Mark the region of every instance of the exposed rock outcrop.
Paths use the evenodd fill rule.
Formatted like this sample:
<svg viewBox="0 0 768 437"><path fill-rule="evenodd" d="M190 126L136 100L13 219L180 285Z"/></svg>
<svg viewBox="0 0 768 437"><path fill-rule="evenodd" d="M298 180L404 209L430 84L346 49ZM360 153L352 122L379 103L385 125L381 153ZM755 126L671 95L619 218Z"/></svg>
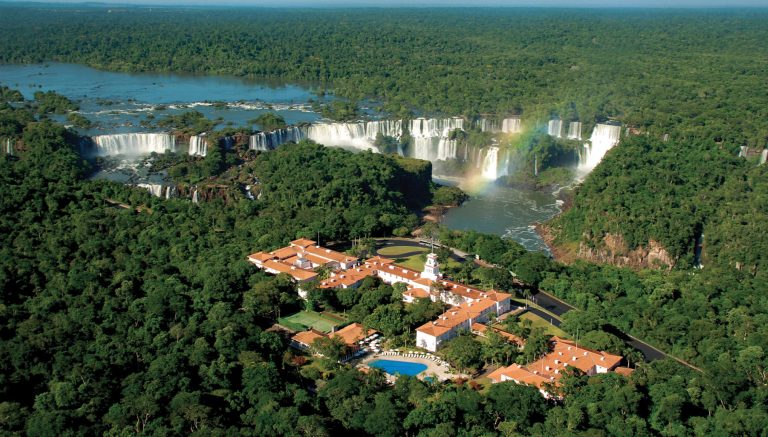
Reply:
<svg viewBox="0 0 768 437"><path fill-rule="evenodd" d="M661 244L654 240L649 240L648 244L629 250L623 237L619 235L607 233L598 244L593 246L583 241L579 245L577 257L594 262L607 263L622 267L643 268L663 268L670 269L674 267L677 260L673 258Z"/></svg>

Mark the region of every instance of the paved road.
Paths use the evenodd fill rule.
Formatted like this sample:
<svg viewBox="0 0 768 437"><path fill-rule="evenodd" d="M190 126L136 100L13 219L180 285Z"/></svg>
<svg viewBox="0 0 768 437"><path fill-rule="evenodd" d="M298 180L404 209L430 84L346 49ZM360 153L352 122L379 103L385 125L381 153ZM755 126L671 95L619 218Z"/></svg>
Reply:
<svg viewBox="0 0 768 437"><path fill-rule="evenodd" d="M559 318L569 311L576 310L576 308L548 293L539 290L531 296L531 301L537 304L558 317L556 318L536 308L530 307L527 310L551 323L556 327L560 327L561 321ZM701 369L668 354L626 333L611 325L607 325L603 327L606 331L615 335L642 353L646 362L667 358L671 358L701 373ZM376 241L383 247L397 245L401 246L422 247L429 246L429 244L416 239L382 238ZM464 261L467 254L453 249L453 253L452 258L460 262ZM405 254L404 256L410 256L419 252Z"/></svg>
<svg viewBox="0 0 768 437"><path fill-rule="evenodd" d="M551 295L545 292L539 291L532 295L530 300L552 313L560 317L567 312L575 308Z"/></svg>
<svg viewBox="0 0 768 437"><path fill-rule="evenodd" d="M620 330L616 327L612 325L604 325L602 329L618 337L627 344L640 351L643 355L646 362L667 358L673 359L688 367L701 372L701 369L668 354ZM543 291L539 291L531 297L531 300L547 310L560 317L567 312L576 309L563 301ZM535 313L546 320L550 320L552 316L539 314L541 311L536 312L532 307L531 312ZM560 323L554 324L559 327Z"/></svg>

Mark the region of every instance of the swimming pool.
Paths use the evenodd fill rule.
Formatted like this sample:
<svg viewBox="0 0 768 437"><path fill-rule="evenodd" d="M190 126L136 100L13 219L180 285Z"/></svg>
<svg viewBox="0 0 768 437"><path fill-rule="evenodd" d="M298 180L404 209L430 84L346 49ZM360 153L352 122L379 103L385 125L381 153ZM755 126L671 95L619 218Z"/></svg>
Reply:
<svg viewBox="0 0 768 437"><path fill-rule="evenodd" d="M392 360L379 359L369 363L370 367L378 368L391 375L402 375L415 376L429 368L424 364Z"/></svg>

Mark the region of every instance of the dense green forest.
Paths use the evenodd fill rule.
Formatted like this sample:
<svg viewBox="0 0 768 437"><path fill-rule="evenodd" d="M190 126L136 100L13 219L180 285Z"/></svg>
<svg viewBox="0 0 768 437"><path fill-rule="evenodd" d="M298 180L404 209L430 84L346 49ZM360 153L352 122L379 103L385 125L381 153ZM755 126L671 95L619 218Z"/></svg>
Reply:
<svg viewBox="0 0 768 437"><path fill-rule="evenodd" d="M0 315L0 430L11 435L183 434L206 435L455 435L759 435L767 428L766 381L764 283L732 269L694 274L633 271L589 265L561 266L539 253L529 253L514 242L490 235L442 231L442 240L505 267L475 269L470 262L450 273L469 282L512 288L510 270L529 285L539 284L584 309L566 316L564 328L583 332L583 343L612 350L620 345L600 327L605 322L646 337L703 367L702 374L668 360L643 365L629 378L613 374L590 377L574 374L565 378L560 402L547 401L533 388L504 382L485 389L471 383L431 384L403 376L391 387L377 370L366 374L326 359L311 361L291 350L284 335L267 330L280 314L315 305L348 310L352 320L361 321L408 345L410 329L443 310L427 301L404 307L397 289L369 279L359 290L313 291L307 304L300 301L293 285L285 277L265 275L244 260L251 251L277 247L294 237L315 233L303 224L332 219L327 190L341 190L348 210L373 212L371 202L382 202L375 214L407 218L413 206L423 202L430 186L398 196L393 185L411 161L330 149L304 143L257 156L253 164L262 184L276 194L234 204L156 199L144 191L109 182L83 180L89 165L75 152L73 135L29 108L0 107L0 127L20 134L24 144L17 157L4 156L0 164ZM513 361L518 354L502 341L481 343L462 335L446 348L445 357L461 368ZM347 223L343 215L327 225L338 232L368 231L366 216ZM411 177L430 172L419 163ZM302 221L288 211L304 211Z"/></svg>
<svg viewBox="0 0 768 437"><path fill-rule="evenodd" d="M544 121L553 114L590 123L613 117L648 134L624 138L575 192L572 208L550 226L563 246L599 247L606 233L621 234L629 250L657 240L675 260L675 270L637 270L579 262L566 266L496 236L436 229L443 243L482 257L500 268L478 268L470 263L445 270L459 280L513 291L513 277L529 290L545 289L579 308L564 315L563 328L589 346L626 354L626 345L605 331L611 326L638 337L701 369L697 371L668 359L640 365L632 375L566 376L560 401L544 400L535 388L505 383L486 388L470 383L431 384L404 377L391 387L377 370L366 374L327 359L310 360L289 348L286 336L269 329L279 316L305 307L334 309L383 332L398 344L411 344L412 329L443 310L426 300L407 307L400 299L401 289L370 280L357 290L313 291L304 303L286 277L265 275L244 260L247 253L279 247L296 237L343 239L407 232L418 223L417 213L431 201L459 199L461 193L433 190L429 163L369 153L354 154L306 142L255 156L239 170L258 180L261 198L200 202L152 198L145 190L84 178L93 169L76 151L74 134L46 118L77 107L54 93L41 93L25 104L17 91L0 87L0 136L18 139L16 156L2 156L0 169L0 433L15 435L346 435L764 435L768 427L768 276L766 272L767 166L736 158L737 145L763 146L768 138L767 15L764 11L564 11L554 10L338 11L223 10L62 8L1 6L0 13L0 62L75 61L113 70L209 73L306 82L350 100L324 109L329 116L352 117L359 101L374 100L389 114L518 114ZM534 357L536 350L513 351L502 342L481 343L463 335L446 347L445 356L459 368L475 368ZM198 180L221 174L235 159L214 147L204 160L183 157L184 166L200 166ZM563 159L561 147L541 135L532 146L543 161ZM186 128L211 122L192 114L157 121L165 127ZM520 333L536 344L541 332ZM703 243L699 260L694 249L699 237ZM261 120L279 127L280 119Z"/></svg>
<svg viewBox="0 0 768 437"><path fill-rule="evenodd" d="M660 137L665 132L679 138L722 138L729 143L763 145L768 134L768 86L764 80L768 61L766 12L761 10L707 11L486 9L455 9L433 10L386 9L321 10L134 8L3 6L0 16L0 63L29 63L49 61L77 62L112 70L205 73L306 82L356 102L367 100L379 101L389 114L438 113L449 115L522 114L531 122L544 122L554 113L566 120L579 119L587 126L612 117Z"/></svg>
<svg viewBox="0 0 768 437"><path fill-rule="evenodd" d="M699 265L709 268L730 267L742 270L763 281L768 280L768 238L764 231L768 225L768 167L737 157L734 151L712 141L694 140L667 143L643 136L625 138L601 163L576 191L572 207L550 224L558 238L556 242L565 246L577 241L600 249L605 247L603 239L607 234L623 236L624 247L614 248L615 255L626 255L631 249L648 246L651 240L658 242L670 254L672 267L687 268ZM696 259L696 242L701 244L700 257Z"/></svg>

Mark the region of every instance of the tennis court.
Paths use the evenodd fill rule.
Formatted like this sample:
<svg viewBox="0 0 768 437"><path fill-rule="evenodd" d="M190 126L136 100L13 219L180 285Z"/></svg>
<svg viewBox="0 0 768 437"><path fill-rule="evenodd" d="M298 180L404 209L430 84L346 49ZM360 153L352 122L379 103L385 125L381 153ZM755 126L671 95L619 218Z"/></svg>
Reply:
<svg viewBox="0 0 768 437"><path fill-rule="evenodd" d="M330 332L332 328L340 324L341 322L313 311L302 311L287 317L281 318L277 321L282 325L296 331L303 331L309 329L310 327L325 333Z"/></svg>

